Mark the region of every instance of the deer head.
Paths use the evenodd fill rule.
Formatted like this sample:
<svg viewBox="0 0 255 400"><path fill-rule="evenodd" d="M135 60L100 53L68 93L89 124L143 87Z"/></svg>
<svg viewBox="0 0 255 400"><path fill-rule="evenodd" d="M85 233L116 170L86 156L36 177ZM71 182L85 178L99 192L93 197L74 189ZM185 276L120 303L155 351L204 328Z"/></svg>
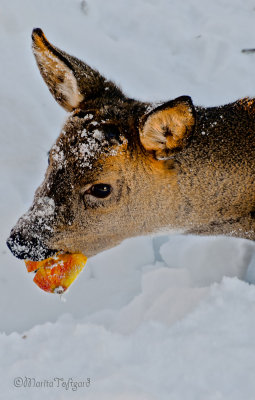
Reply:
<svg viewBox="0 0 255 400"><path fill-rule="evenodd" d="M13 229L7 243L13 254L22 259L41 260L52 255L57 251L72 252L82 252L87 256L92 256L101 251L114 246L128 237L170 229L202 232L208 233L212 232L215 219L223 221L225 199L222 198L223 192L215 180L215 173L205 152L205 145L209 147L208 137L201 137L201 129L211 130L210 124L201 119L201 110L194 107L189 96L183 96L157 106L127 98L117 86L83 62L69 55L50 44L40 29L35 29L32 34L34 54L41 74L50 91L56 100L69 114L61 133L49 153L49 164L43 184L37 189L32 206L19 220ZM212 191L218 191L218 198L211 205L210 200ZM219 159L216 163L220 172L224 170ZM205 201L212 206L204 209ZM231 197L230 191L226 199ZM221 228L219 234L225 231Z"/></svg>

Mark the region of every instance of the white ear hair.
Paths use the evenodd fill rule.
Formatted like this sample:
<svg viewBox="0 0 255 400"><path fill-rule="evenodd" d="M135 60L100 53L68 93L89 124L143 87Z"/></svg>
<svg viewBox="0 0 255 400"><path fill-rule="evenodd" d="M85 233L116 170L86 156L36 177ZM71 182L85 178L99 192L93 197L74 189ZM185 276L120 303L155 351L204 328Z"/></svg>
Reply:
<svg viewBox="0 0 255 400"><path fill-rule="evenodd" d="M67 111L71 111L79 106L80 103L84 100L84 96L80 92L78 86L77 81L72 70L59 58L55 55L45 46L43 48L41 47L34 46L33 51L35 56L42 75L44 79L47 83L50 90L56 99Z"/></svg>
<svg viewBox="0 0 255 400"><path fill-rule="evenodd" d="M149 151L155 151L157 159L166 159L175 151L185 146L187 141L193 130L195 122L195 113L193 105L190 98L186 96L183 96L165 104L152 111L146 119L142 128L140 131L140 140L145 149Z"/></svg>
<svg viewBox="0 0 255 400"><path fill-rule="evenodd" d="M40 28L35 28L32 33L32 48L41 74L50 91L59 104L68 111L73 111L74 109L81 108L86 105L86 103L95 99L103 98L113 100L124 100L125 96L119 88L112 82L103 77L99 72L80 60L68 54L54 46L49 42Z"/></svg>

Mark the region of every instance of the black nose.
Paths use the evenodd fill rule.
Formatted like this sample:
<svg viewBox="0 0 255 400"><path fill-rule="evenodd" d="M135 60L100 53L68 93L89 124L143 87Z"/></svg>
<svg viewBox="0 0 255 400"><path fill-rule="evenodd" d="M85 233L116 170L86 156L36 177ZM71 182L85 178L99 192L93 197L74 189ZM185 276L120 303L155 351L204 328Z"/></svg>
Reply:
<svg viewBox="0 0 255 400"><path fill-rule="evenodd" d="M27 237L18 232L12 232L6 243L8 247L14 256L20 259L28 259L34 261L38 261L43 260L52 256L57 252L56 250L48 249L43 242L39 239L35 237Z"/></svg>

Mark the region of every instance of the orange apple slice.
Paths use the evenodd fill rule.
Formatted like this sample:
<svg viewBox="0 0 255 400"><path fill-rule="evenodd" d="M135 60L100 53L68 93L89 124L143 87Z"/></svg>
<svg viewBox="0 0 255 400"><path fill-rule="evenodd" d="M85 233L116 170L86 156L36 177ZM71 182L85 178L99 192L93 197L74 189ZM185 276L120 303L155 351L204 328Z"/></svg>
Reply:
<svg viewBox="0 0 255 400"><path fill-rule="evenodd" d="M77 277L84 267L86 263L87 259L83 254L79 253L67 254L62 254L60 253L50 258L46 259L42 261L34 261L26 260L25 263L28 272L36 271L35 272L34 282L43 290L47 292L60 294L64 293L71 284Z"/></svg>

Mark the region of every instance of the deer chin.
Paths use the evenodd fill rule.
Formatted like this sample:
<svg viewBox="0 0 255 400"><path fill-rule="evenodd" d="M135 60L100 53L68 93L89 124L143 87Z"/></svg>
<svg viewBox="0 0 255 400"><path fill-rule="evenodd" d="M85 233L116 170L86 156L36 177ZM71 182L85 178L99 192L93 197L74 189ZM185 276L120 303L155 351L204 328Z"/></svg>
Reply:
<svg viewBox="0 0 255 400"><path fill-rule="evenodd" d="M27 260L25 261L26 267L28 272L34 272L35 276L33 280L41 289L47 292L52 293L61 294L65 292L77 277L84 267L87 261L87 257L80 253L64 253L60 252L53 256L41 261L33 261Z"/></svg>

